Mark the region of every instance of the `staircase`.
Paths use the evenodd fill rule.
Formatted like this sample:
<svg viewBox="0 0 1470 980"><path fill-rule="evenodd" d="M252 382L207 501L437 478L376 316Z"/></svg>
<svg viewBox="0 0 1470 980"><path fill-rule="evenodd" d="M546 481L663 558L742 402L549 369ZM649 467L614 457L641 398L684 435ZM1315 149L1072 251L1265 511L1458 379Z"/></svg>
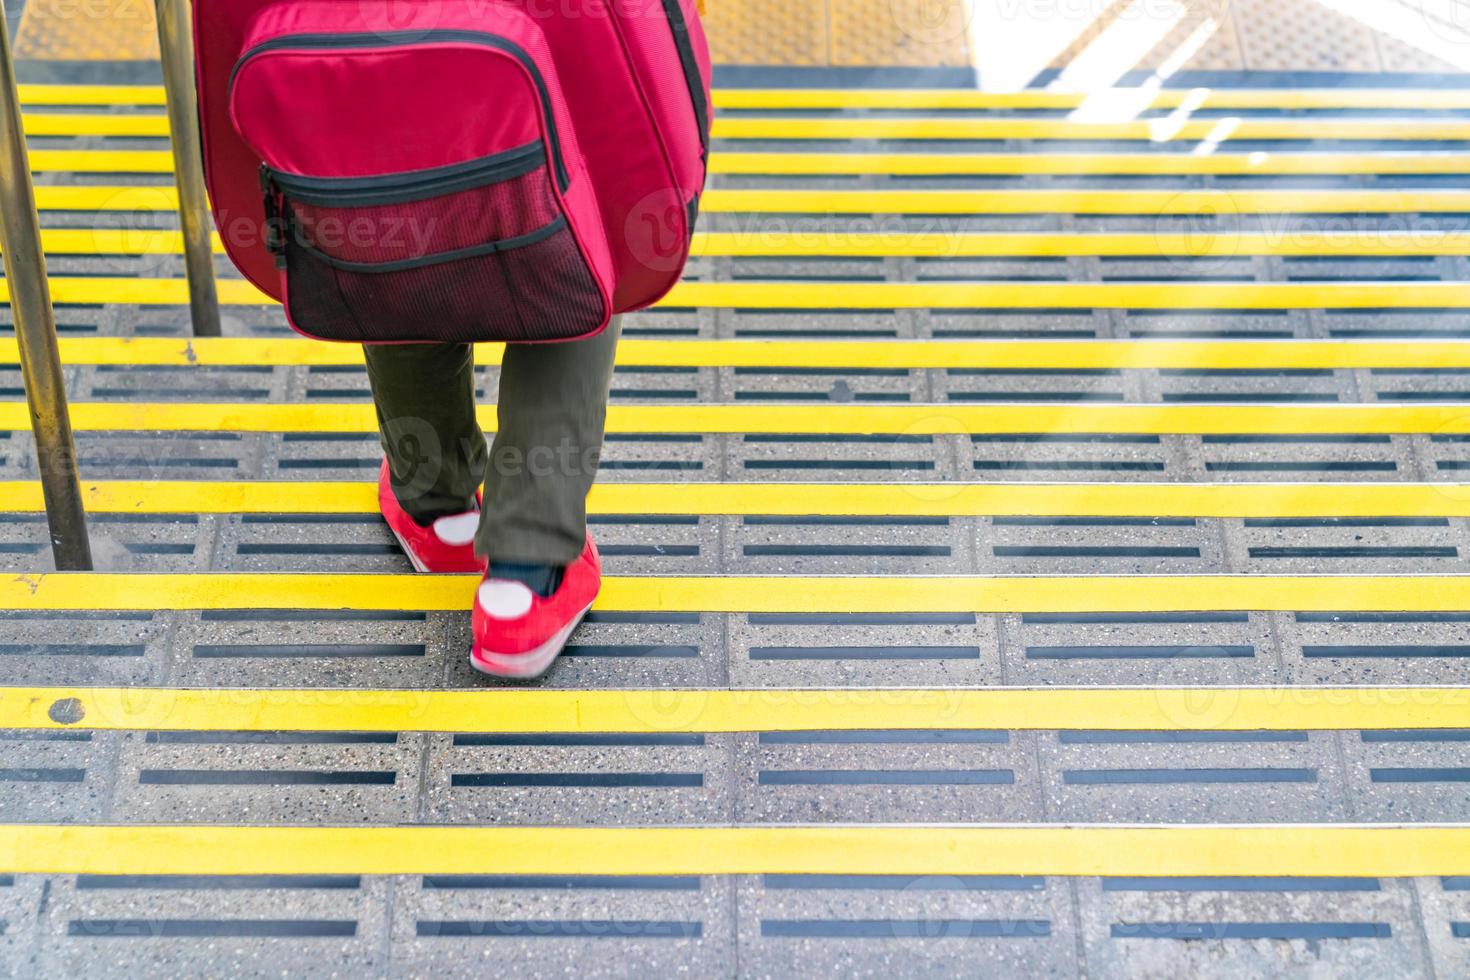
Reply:
<svg viewBox="0 0 1470 980"><path fill-rule="evenodd" d="M0 337L0 656L0 975L609 975L1458 976L1470 972L1470 534L1470 151L1470 89L1203 90L1107 93L756 89L718 91L712 179L687 280L656 308L626 318L602 477L590 505L609 576L596 609L542 684L494 685L468 668L470 577L414 575L375 512L376 435L359 350L303 340L220 258L226 339L190 339L161 90L135 86L27 86L23 96L98 571L53 574L14 343ZM492 427L498 350L484 346L481 400Z"/></svg>

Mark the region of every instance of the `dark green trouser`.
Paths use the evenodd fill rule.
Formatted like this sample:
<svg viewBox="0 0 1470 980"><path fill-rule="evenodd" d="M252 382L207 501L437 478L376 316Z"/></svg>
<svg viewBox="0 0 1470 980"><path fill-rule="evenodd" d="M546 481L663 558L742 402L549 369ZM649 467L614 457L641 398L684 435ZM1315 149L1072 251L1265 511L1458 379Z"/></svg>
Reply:
<svg viewBox="0 0 1470 980"><path fill-rule="evenodd" d="M506 347L500 374L497 433L487 458L485 438L476 420L472 346L464 344L365 345L367 367L376 406L381 442L389 464L393 488L404 509L421 524L472 508L474 490L485 482L485 504L475 542L476 551L499 562L566 565L582 552L586 534L585 498L596 475L603 439L607 400L620 321L617 316L603 333L587 340L550 344L511 344Z"/></svg>

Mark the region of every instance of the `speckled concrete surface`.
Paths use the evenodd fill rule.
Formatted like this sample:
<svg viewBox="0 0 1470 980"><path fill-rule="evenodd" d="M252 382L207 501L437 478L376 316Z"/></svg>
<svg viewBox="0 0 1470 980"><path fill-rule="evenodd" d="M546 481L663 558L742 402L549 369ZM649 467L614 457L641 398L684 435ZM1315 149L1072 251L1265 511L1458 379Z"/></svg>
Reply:
<svg viewBox="0 0 1470 980"><path fill-rule="evenodd" d="M1470 883L1460 879L1184 880L810 876L597 879L400 877L123 879L0 875L0 976L739 976L1459 976L1470 972ZM0 821L312 824L693 824L823 822L1447 822L1470 813L1470 743L1464 732L1118 733L989 730L575 738L501 735L68 732L58 736L0 732ZM544 685L564 688L1462 684L1470 650L1470 615L1384 617L1245 613L1163 616L650 614L592 614ZM609 571L618 574L1120 574L1464 571L1470 522L925 518L767 519L721 515L667 519L625 513L595 519ZM1435 434L1335 437L941 435L860 437L626 434L608 441L605 481L1455 481L1470 467L1470 441ZM200 612L0 616L6 683L452 689L489 684L466 665L467 614ZM993 403L1440 402L1470 399L1464 373L1404 371L1064 371L667 369L626 366L613 379L617 404ZM1465 338L1470 327L1457 311L664 310L629 315L624 332L632 338ZM1032 281L1470 279L1467 258L1317 260L1239 256L1224 258L834 259L700 258L688 276L717 281L779 278L829 281L837 304L845 282L968 279ZM408 571L376 517L163 515L93 520L98 565L114 571ZM82 475L96 479L371 480L379 453L372 434L81 433ZM1464 216L839 216L707 214L702 230L1274 232L1468 227ZM365 402L363 371L262 365L248 368L69 367L71 396L88 401ZM716 177L722 188L1447 187L1440 179ZM163 307L59 307L63 336L184 336L183 311ZM808 152L1178 152L1166 144L802 143ZM0 516L0 568L44 567L45 527L34 516ZM178 276L177 258L56 257L53 274ZM230 334L288 336L278 309L229 309ZM0 480L33 476L29 435L0 432ZM159 217L49 213L51 227L138 226ZM111 148L120 141L36 139L37 148ZM1291 150L1383 151L1398 145L1290 145ZM19 396L19 371L0 367L5 398ZM791 151L792 144L741 142L740 151ZM480 397L494 399L497 369L485 368ZM1254 143L1229 150L1275 152L1288 145ZM42 183L98 181L50 173Z"/></svg>

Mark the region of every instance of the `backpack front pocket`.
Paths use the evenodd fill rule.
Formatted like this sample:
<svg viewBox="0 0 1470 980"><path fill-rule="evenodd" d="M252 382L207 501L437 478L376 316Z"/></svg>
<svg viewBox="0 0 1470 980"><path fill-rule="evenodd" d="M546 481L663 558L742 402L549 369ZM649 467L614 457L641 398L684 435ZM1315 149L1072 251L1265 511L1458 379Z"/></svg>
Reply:
<svg viewBox="0 0 1470 980"><path fill-rule="evenodd" d="M477 29L445 27L424 31L307 30L301 20L334 17L340 5L291 2L262 12L231 75L231 116L240 135L259 154L266 240L282 276L282 293L289 321L300 332L324 339L365 342L555 341L591 335L607 324L611 310L607 247L596 211L586 206L585 174L554 70L535 25L520 12L495 6L473 14ZM468 104L460 96L467 89L480 94Z"/></svg>
<svg viewBox="0 0 1470 980"><path fill-rule="evenodd" d="M604 299L553 193L543 144L537 141L494 156L425 171L361 178L313 178L264 170L265 190L275 226L272 245L285 267L287 315L300 330L323 338L369 342L417 340L460 341L484 340L535 341L565 339L593 332L606 320Z"/></svg>

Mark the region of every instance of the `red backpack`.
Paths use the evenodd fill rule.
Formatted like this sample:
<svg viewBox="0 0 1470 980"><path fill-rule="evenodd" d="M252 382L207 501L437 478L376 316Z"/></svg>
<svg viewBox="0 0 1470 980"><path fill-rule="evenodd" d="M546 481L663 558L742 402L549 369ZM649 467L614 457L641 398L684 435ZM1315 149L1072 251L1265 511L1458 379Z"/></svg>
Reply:
<svg viewBox="0 0 1470 980"><path fill-rule="evenodd" d="M711 111L709 54L692 0L195 0L195 34L206 179L225 250L248 280L283 302L291 326L309 336L340 341L554 341L584 337L603 330L612 314L648 306L673 287L684 267L706 172Z"/></svg>

